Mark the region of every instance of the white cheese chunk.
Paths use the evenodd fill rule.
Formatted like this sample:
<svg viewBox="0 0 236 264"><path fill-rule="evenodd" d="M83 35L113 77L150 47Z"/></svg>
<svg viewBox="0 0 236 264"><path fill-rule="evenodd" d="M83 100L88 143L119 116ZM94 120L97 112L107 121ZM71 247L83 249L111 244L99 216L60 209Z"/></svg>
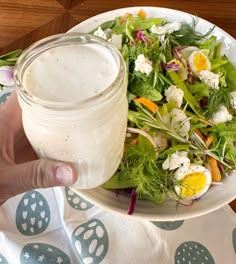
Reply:
<svg viewBox="0 0 236 264"><path fill-rule="evenodd" d="M220 77L219 75L212 72L208 70L202 70L199 75L199 79L208 85L212 88L215 89L219 89L219 77Z"/></svg>
<svg viewBox="0 0 236 264"><path fill-rule="evenodd" d="M141 71L139 72L146 74L148 77L149 75L152 71L153 70L152 63L149 59L144 56L144 54L139 54L135 62L135 69L133 70L137 71Z"/></svg>
<svg viewBox="0 0 236 264"><path fill-rule="evenodd" d="M103 28L100 27L100 25L94 33L94 35L107 40L107 35L105 31L101 29Z"/></svg>
<svg viewBox="0 0 236 264"><path fill-rule="evenodd" d="M233 118L231 114L229 113L227 108L225 106L221 105L218 110L218 111L213 114L212 122L216 124L220 123L224 123L231 120Z"/></svg>
<svg viewBox="0 0 236 264"><path fill-rule="evenodd" d="M188 133L190 130L190 123L185 113L180 109L174 108L170 113L170 126L174 131L175 129L176 133L183 137L189 138L188 137Z"/></svg>
<svg viewBox="0 0 236 264"><path fill-rule="evenodd" d="M167 157L167 159L163 162L162 166L163 170L168 170L166 169L172 170L176 169L182 166L189 166L190 164L190 160L187 156L188 153L185 151L176 151Z"/></svg>
<svg viewBox="0 0 236 264"><path fill-rule="evenodd" d="M157 34L163 35L168 34L170 34L174 32L179 30L181 28L182 24L180 22L176 21L175 22L169 23L166 24L162 26L154 25L151 27L151 32Z"/></svg>
<svg viewBox="0 0 236 264"><path fill-rule="evenodd" d="M171 87L170 85L166 91L165 89L165 94L167 102L175 102L177 107L180 108L182 104L183 100L184 92L179 88L177 86L171 85Z"/></svg>
<svg viewBox="0 0 236 264"><path fill-rule="evenodd" d="M166 134L158 131L159 132L156 132L153 136L153 138L155 142L160 150L164 150L168 148L168 140Z"/></svg>

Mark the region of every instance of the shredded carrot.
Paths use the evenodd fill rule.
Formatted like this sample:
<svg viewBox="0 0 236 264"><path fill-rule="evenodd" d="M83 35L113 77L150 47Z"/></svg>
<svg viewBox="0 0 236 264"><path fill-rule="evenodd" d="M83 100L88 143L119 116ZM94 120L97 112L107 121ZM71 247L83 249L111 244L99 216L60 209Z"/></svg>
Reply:
<svg viewBox="0 0 236 264"><path fill-rule="evenodd" d="M134 145L138 143L138 137L134 138L130 143L132 145Z"/></svg>
<svg viewBox="0 0 236 264"><path fill-rule="evenodd" d="M124 14L124 17L130 18L133 17L133 14L127 12L127 13Z"/></svg>
<svg viewBox="0 0 236 264"><path fill-rule="evenodd" d="M205 143L206 138L205 140L205 137L199 129L195 129L194 131Z"/></svg>
<svg viewBox="0 0 236 264"><path fill-rule="evenodd" d="M140 9L139 13L138 11L138 16L139 16L145 19L147 17L147 13L144 9Z"/></svg>
<svg viewBox="0 0 236 264"><path fill-rule="evenodd" d="M220 182L221 180L221 174L220 170L218 166L217 160L212 157L208 156L208 159L210 167L212 177L212 181L215 182Z"/></svg>
<svg viewBox="0 0 236 264"><path fill-rule="evenodd" d="M124 24L125 20L123 18L119 18L119 22L121 25Z"/></svg>
<svg viewBox="0 0 236 264"><path fill-rule="evenodd" d="M158 107L155 103L150 100L143 97L138 97L140 98L135 98L133 101L144 105L145 106L153 113L155 114L157 112L158 108Z"/></svg>
<svg viewBox="0 0 236 264"><path fill-rule="evenodd" d="M208 147L212 144L213 140L213 136L211 135L207 137L205 141L206 146Z"/></svg>

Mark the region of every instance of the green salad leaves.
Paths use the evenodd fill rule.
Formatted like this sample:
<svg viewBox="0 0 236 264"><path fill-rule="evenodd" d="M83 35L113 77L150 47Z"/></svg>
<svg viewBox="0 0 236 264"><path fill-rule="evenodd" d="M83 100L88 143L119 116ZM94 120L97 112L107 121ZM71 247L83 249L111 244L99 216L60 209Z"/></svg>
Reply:
<svg viewBox="0 0 236 264"><path fill-rule="evenodd" d="M222 182L226 172L236 169L236 153L235 149L236 135L235 113L236 109L236 70L227 57L221 51L222 44L214 35L214 28L211 28L203 34L197 31L197 21L193 20L191 24L176 21L170 22L164 18L148 18L143 11L136 15L125 14L101 25L98 30L102 30L107 40L113 42L113 37L120 38L122 45L118 46L124 58L127 68L128 87L127 96L129 103L128 125L123 158L115 175L102 186L108 189L120 189L131 188L135 189L139 199L146 199L162 205L167 199L171 198L179 202L185 199L195 199L200 197L209 189L211 184ZM99 36L99 32L96 28L92 33Z"/></svg>

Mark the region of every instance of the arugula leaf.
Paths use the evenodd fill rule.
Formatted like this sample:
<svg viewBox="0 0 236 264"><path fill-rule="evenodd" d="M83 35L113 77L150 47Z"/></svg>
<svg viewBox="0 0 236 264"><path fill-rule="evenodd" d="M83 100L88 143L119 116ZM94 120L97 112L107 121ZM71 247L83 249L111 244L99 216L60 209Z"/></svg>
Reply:
<svg viewBox="0 0 236 264"><path fill-rule="evenodd" d="M143 81L140 79L139 79L136 78L131 81L130 82L129 86L129 90L131 93L141 97L144 97L152 101L159 101L162 99L162 95L161 94L157 89L153 88L152 84L149 82Z"/></svg>

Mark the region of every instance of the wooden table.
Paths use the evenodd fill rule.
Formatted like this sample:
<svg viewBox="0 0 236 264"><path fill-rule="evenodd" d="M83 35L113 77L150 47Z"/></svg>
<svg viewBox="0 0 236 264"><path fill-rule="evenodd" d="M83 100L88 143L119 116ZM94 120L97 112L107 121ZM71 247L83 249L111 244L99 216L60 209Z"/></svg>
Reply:
<svg viewBox="0 0 236 264"><path fill-rule="evenodd" d="M114 1L110 0L27 0L0 0L0 54L18 48L24 48L37 40L49 35L66 31L80 22L90 17L99 13L118 8L129 6L158 6L182 10L199 16L210 21L225 30L236 38L236 0L226 0L222 2L221 0L207 1L200 0L196 1L182 0L121 0Z"/></svg>
<svg viewBox="0 0 236 264"><path fill-rule="evenodd" d="M236 0L223 0L206 1L200 0L196 1L182 0L121 0L114 1L110 0L26 0L14 0L8 1L4 0L0 0L0 54L19 48L25 48L37 40L50 35L66 31L80 22L99 13L118 8L130 6L156 6L176 9L194 14L207 20L222 28L236 38ZM230 204L236 213L236 200Z"/></svg>

